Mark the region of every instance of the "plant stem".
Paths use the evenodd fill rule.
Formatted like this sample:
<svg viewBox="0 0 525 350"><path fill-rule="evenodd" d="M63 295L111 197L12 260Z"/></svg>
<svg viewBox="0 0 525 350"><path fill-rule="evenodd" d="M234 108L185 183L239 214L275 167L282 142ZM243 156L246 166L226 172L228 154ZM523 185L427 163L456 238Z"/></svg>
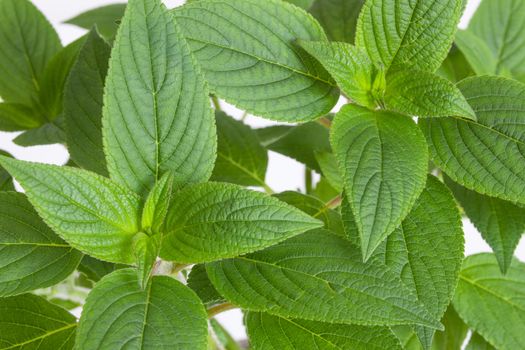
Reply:
<svg viewBox="0 0 525 350"><path fill-rule="evenodd" d="M313 184L312 171L307 167L305 167L305 189L307 194L311 193L313 188Z"/></svg>
<svg viewBox="0 0 525 350"><path fill-rule="evenodd" d="M317 120L318 123L326 127L327 128L331 128L332 123L329 119L325 117L322 117Z"/></svg>
<svg viewBox="0 0 525 350"><path fill-rule="evenodd" d="M261 186L262 186L266 193L271 195L275 193L275 191L265 183L263 182L262 181Z"/></svg>
<svg viewBox="0 0 525 350"><path fill-rule="evenodd" d="M187 264L178 264L174 263L172 267L171 272L172 275L176 275L184 269L189 266L191 265Z"/></svg>
<svg viewBox="0 0 525 350"><path fill-rule="evenodd" d="M227 303L220 304L213 306L207 310L208 316L208 318L212 318L218 314L222 313L223 312L237 308L236 306L230 303L226 302Z"/></svg>
<svg viewBox="0 0 525 350"><path fill-rule="evenodd" d="M242 115L240 120L243 121L245 121L248 115L248 112L245 111Z"/></svg>
<svg viewBox="0 0 525 350"><path fill-rule="evenodd" d="M221 110L221 108L219 100L215 95L211 95L211 98L214 106L216 110Z"/></svg>
<svg viewBox="0 0 525 350"><path fill-rule="evenodd" d="M332 209L336 208L341 205L342 199L341 195L339 195L335 197L325 204L326 208Z"/></svg>

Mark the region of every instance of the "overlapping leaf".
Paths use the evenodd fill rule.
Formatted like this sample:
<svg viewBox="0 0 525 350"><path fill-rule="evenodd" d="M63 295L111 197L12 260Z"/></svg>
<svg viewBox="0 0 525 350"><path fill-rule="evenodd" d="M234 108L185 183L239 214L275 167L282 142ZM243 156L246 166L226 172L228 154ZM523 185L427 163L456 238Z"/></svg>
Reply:
<svg viewBox="0 0 525 350"><path fill-rule="evenodd" d="M329 39L333 41L354 43L355 34L358 16L365 0L315 0L309 10L316 19L318 20L325 30Z"/></svg>
<svg viewBox="0 0 525 350"><path fill-rule="evenodd" d="M98 31L107 39L112 40L116 34L119 22L124 14L126 4L113 4L93 9L80 14L64 22L66 23L78 26L85 29L89 30L96 26Z"/></svg>

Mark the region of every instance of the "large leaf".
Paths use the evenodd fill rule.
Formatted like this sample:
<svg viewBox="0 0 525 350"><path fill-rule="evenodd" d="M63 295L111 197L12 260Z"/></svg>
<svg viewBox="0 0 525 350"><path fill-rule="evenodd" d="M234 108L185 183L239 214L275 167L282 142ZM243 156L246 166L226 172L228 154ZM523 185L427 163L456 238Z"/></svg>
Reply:
<svg viewBox="0 0 525 350"><path fill-rule="evenodd" d="M402 350L401 345L396 337L388 327L371 327L352 325L333 324L296 319L288 319L264 313L249 312L246 317L245 321L251 345L254 350L301 350L306 349L329 350Z"/></svg>
<svg viewBox="0 0 525 350"><path fill-rule="evenodd" d="M45 225L23 194L12 192L2 192L0 196L0 297L19 294L36 289L51 286L61 281L74 271L83 255L69 246Z"/></svg>
<svg viewBox="0 0 525 350"><path fill-rule="evenodd" d="M256 115L271 119L286 121L304 121L314 119L329 112L337 101L339 94L330 76L316 61L295 45L294 41L298 39L309 40L327 40L322 28L312 17L302 10L294 6L278 0L210 0L189 3L175 10L174 14L204 72L212 91L229 102Z"/></svg>
<svg viewBox="0 0 525 350"><path fill-rule="evenodd" d="M110 349L114 350L123 349L131 350L150 349L174 349L179 350L186 349L205 350L207 342L207 319L205 309L197 296L191 290L174 279L166 276L156 276L151 279L145 290L141 290L135 270L129 269L122 269L103 278L90 293L85 304L80 321L76 339L77 349L87 350Z"/></svg>
<svg viewBox="0 0 525 350"><path fill-rule="evenodd" d="M240 185L266 187L265 179L268 162L268 155L266 151L259 142L257 134L247 125L230 117L221 111L216 111L217 134L218 138L217 158L212 175L212 180L235 183Z"/></svg>
<svg viewBox="0 0 525 350"><path fill-rule="evenodd" d="M366 261L381 242L396 229L407 214L425 186L428 158L424 137L410 118L385 111L373 111L353 105L345 105L337 115L332 128L331 141L333 150L338 160L345 184L345 191L359 231L362 253Z"/></svg>
<svg viewBox="0 0 525 350"><path fill-rule="evenodd" d="M89 30L93 28L96 25L98 31L107 39L113 39L118 29L118 24L124 13L127 4L112 4L90 10L89 10L63 22L65 23L72 24L83 28Z"/></svg>
<svg viewBox="0 0 525 350"><path fill-rule="evenodd" d="M138 196L108 179L80 169L20 161L0 156L0 162L16 179L26 191L28 198L39 214L50 227L72 246L94 257L113 262L130 263L134 262L131 246L132 236L139 231L139 214L140 200Z"/></svg>
<svg viewBox="0 0 525 350"><path fill-rule="evenodd" d="M427 139L433 160L451 179L469 189L490 196L515 202L525 203L525 130L523 121L525 117L525 85L509 79L493 77L474 77L462 81L458 86L477 115L478 122L464 119L453 118L423 119L419 122Z"/></svg>
<svg viewBox="0 0 525 350"><path fill-rule="evenodd" d="M110 47L95 31L91 31L80 51L67 81L64 92L64 106L65 128L68 147L71 157L77 165L103 175L107 175L105 159L102 143L102 112L104 83L108 67L108 62L110 54Z"/></svg>
<svg viewBox="0 0 525 350"><path fill-rule="evenodd" d="M525 334L522 329L525 322L525 264L515 260L509 268L506 275L502 275L494 255L485 253L467 257L464 262L454 300L454 307L460 316L471 329L479 334L495 347L499 349L522 349L525 342Z"/></svg>
<svg viewBox="0 0 525 350"><path fill-rule="evenodd" d="M473 191L469 190L446 178L448 185L472 222L493 250L495 254L502 273L506 272L513 258L513 254L518 244L523 233L525 233L525 208L504 200L479 194Z"/></svg>
<svg viewBox="0 0 525 350"><path fill-rule="evenodd" d="M204 262L233 257L264 248L298 234L322 226L321 222L311 217L291 206L265 194L245 189L236 185L210 182L210 183L189 186L174 194L171 207L166 218L166 226L161 255L164 259L185 263Z"/></svg>
<svg viewBox="0 0 525 350"><path fill-rule="evenodd" d="M356 41L357 46L363 47L375 64L380 65L387 69L393 66L406 66L432 72L437 70L447 55L453 40L463 7L463 1L453 0L401 0L395 1L367 0L362 9L357 26Z"/></svg>
<svg viewBox="0 0 525 350"><path fill-rule="evenodd" d="M354 43L355 34L358 16L365 0L315 0L309 11L318 20L325 30L329 39L334 41Z"/></svg>
<svg viewBox="0 0 525 350"><path fill-rule="evenodd" d="M29 0L1 0L0 5L0 46L2 50L0 57L0 96L6 101L31 105L38 100L38 92L40 88L38 83L48 62L61 47L58 36L53 28L46 19Z"/></svg>
<svg viewBox="0 0 525 350"><path fill-rule="evenodd" d="M28 294L18 296L0 299L0 349L9 349L70 350L74 348L75 331L77 326L75 317L63 309L51 303L40 297Z"/></svg>
<svg viewBox="0 0 525 350"><path fill-rule="evenodd" d="M216 131L206 85L172 16L160 1L131 0L128 4L125 15L120 26L111 56L105 90L103 115L103 133L108 169L112 178L138 193L147 194L155 182L167 171L173 171L176 183L201 182L207 180L212 172L216 149Z"/></svg>
<svg viewBox="0 0 525 350"><path fill-rule="evenodd" d="M399 278L386 266L378 261L366 264L362 262L360 250L348 241L325 230L313 230L262 251L244 257L219 261L207 265L208 276L218 291L233 303L247 310L268 312L279 316L306 319L325 322L365 325L419 324L440 329L440 323L431 316L425 308Z"/></svg>

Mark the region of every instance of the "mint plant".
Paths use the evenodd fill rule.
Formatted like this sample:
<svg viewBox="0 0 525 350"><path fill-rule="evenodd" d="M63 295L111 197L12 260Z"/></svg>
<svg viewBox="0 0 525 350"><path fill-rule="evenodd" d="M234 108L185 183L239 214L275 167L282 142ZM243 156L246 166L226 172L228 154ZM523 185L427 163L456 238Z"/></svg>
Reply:
<svg viewBox="0 0 525 350"><path fill-rule="evenodd" d="M56 31L29 0L0 0L0 130L19 133L14 142L21 146L61 143L67 147L71 159L65 167L21 161L2 151L0 155L0 349L191 349L307 350L312 349L525 349L525 264L512 256L525 228L525 21L525 0L483 0L467 30L456 30L466 4L460 0L191 0L171 10L159 0L134 0L91 10L67 21L90 32L63 48ZM266 181L269 151L278 152L305 165L305 190L274 193ZM465 257L462 214L472 221L494 252ZM243 312L249 340L237 343L214 317L236 307ZM219 99L234 105L246 114L281 122L258 130L226 114ZM13 178L25 190L16 193ZM331 114L338 100L345 104Z"/></svg>

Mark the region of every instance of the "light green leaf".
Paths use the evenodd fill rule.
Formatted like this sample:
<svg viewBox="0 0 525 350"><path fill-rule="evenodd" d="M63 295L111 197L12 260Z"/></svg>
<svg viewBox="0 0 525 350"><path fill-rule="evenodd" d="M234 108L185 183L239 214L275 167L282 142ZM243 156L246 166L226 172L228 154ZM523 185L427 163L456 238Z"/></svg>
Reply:
<svg viewBox="0 0 525 350"><path fill-rule="evenodd" d="M321 222L307 215L299 210L263 193L248 190L236 185L210 182L205 184L200 184L189 186L174 194L173 200L166 219L165 235L160 256L165 259L185 263L207 262L225 258L233 257L268 247L300 233L322 226Z"/></svg>
<svg viewBox="0 0 525 350"><path fill-rule="evenodd" d="M524 66L525 60L525 23L523 19L525 16L525 1L521 0L483 0L469 23L468 31L480 38L480 40L486 44L492 53L493 58L496 62L495 71L490 73L501 74L505 75L508 71L516 78L525 78L525 70Z"/></svg>
<svg viewBox="0 0 525 350"><path fill-rule="evenodd" d="M382 111L373 111L353 105L345 105L337 115L332 126L331 143L345 181L345 191L358 227L363 258L367 260L382 241L396 229L409 212L425 185L428 160L428 156L424 138L417 126L409 117Z"/></svg>
<svg viewBox="0 0 525 350"><path fill-rule="evenodd" d="M188 3L173 12L196 57L203 68L203 71L213 93L231 103L253 114L270 119L292 122L312 120L329 112L336 103L339 96L338 90L330 76L317 62L293 43L298 39L309 40L328 40L321 27L310 15L299 8L279 0L209 0Z"/></svg>
<svg viewBox="0 0 525 350"><path fill-rule="evenodd" d="M353 43L355 34L358 16L365 0L315 0L310 10L312 14L320 23L323 27L329 39L335 41Z"/></svg>
<svg viewBox="0 0 525 350"><path fill-rule="evenodd" d="M149 193L144 205L142 213L141 228L149 234L157 234L162 233L162 230L167 213L169 208L173 190L174 175L170 172L167 172L155 185L150 193Z"/></svg>
<svg viewBox="0 0 525 350"><path fill-rule="evenodd" d="M220 295L212 284L208 277L204 264L197 264L192 268L187 281L187 285L197 294L204 304L208 307L225 302L227 301Z"/></svg>
<svg viewBox="0 0 525 350"><path fill-rule="evenodd" d="M481 75L496 74L498 62L497 62L490 49L484 41L473 33L471 31L459 30L456 34L455 42L477 75Z"/></svg>
<svg viewBox="0 0 525 350"><path fill-rule="evenodd" d="M419 123L427 139L433 160L452 180L469 189L485 195L515 202L525 203L525 148L524 107L525 85L505 78L489 77L473 77L463 81L458 86L477 115L478 121L454 118L421 119Z"/></svg>
<svg viewBox="0 0 525 350"><path fill-rule="evenodd" d="M143 289L145 289L151 276L153 267L159 254L160 246L160 235L149 236L142 232L138 232L133 239L133 250L135 257L137 268L139 286Z"/></svg>
<svg viewBox="0 0 525 350"><path fill-rule="evenodd" d="M473 333L467 346L464 350L496 350L496 348L492 346L482 337L477 333Z"/></svg>
<svg viewBox="0 0 525 350"><path fill-rule="evenodd" d="M463 10L463 1L453 0L401 0L397 1L367 0L364 5L358 20L356 36L356 45L365 49L370 57L376 65L380 65L387 69L391 67L410 67L420 70L432 72L437 70L447 55L454 38L457 26Z"/></svg>
<svg viewBox="0 0 525 350"><path fill-rule="evenodd" d="M38 101L39 83L41 77L47 64L54 54L60 50L61 46L57 33L46 19L29 0L1 0L0 5L0 46L2 50L0 57L0 95L4 101L24 104L30 106Z"/></svg>
<svg viewBox="0 0 525 350"><path fill-rule="evenodd" d="M42 117L31 108L22 104L14 103L0 103L0 130L5 131L18 131L36 128L45 123L45 119Z"/></svg>
<svg viewBox="0 0 525 350"><path fill-rule="evenodd" d="M97 258L113 262L128 263L135 262L130 248L133 235L139 231L139 214L140 200L138 196L106 178L80 169L20 161L0 156L0 164L13 175L26 191L28 198L39 214L50 227L73 247Z"/></svg>
<svg viewBox="0 0 525 350"><path fill-rule="evenodd" d="M51 303L40 297L29 294L0 299L0 349L12 349L67 350L73 349L75 332L77 326L75 317L63 309Z"/></svg>
<svg viewBox="0 0 525 350"><path fill-rule="evenodd" d="M476 115L459 90L454 84L446 79L425 71L405 70L398 71L390 71L386 78L387 82L387 87L384 96L384 104L386 108L409 116L428 117L439 117L454 116L472 119L476 120Z"/></svg>
<svg viewBox="0 0 525 350"><path fill-rule="evenodd" d="M245 124L230 117L221 111L216 111L217 134L218 138L217 158L211 179L214 181L219 181L235 183L240 185L266 187L265 178L268 162L268 155L266 150L262 146L255 131Z"/></svg>
<svg viewBox="0 0 525 350"><path fill-rule="evenodd" d="M398 340L388 327L371 327L352 325L333 324L296 319L289 319L262 313L251 312L246 315L245 322L253 350L300 350L307 349L330 350L402 350Z"/></svg>
<svg viewBox="0 0 525 350"><path fill-rule="evenodd" d="M54 122L46 123L39 127L34 129L31 129L21 134L14 139L13 138L13 142L19 146L27 147L40 145L59 144L65 144L66 138L63 128L63 118L59 116Z"/></svg>
<svg viewBox="0 0 525 350"><path fill-rule="evenodd" d="M133 269L124 269L112 273L101 280L88 296L80 321L76 339L76 349L89 350L109 349L114 350L125 349L129 350L150 349L174 349L179 350L186 349L205 350L207 342L207 318L205 310L198 297L191 290L174 279L166 276L154 276L148 284L146 290L142 290L139 285L136 273Z"/></svg>
<svg viewBox="0 0 525 350"><path fill-rule="evenodd" d="M461 350L463 344L468 332L468 328L451 305L450 304L441 322L445 325L445 331L436 331L433 341L432 350Z"/></svg>
<svg viewBox="0 0 525 350"><path fill-rule="evenodd" d="M316 152L315 156L320 168L323 175L332 187L339 192L342 192L343 188L343 179L340 171L338 165L337 160L334 154L329 152Z"/></svg>
<svg viewBox="0 0 525 350"><path fill-rule="evenodd" d="M494 255L485 253L467 257L464 262L454 300L454 307L460 316L471 329L479 334L498 349L522 349L525 342L525 334L522 329L525 322L525 264L515 260L509 268L506 275L502 275L499 269L498 264Z"/></svg>
<svg viewBox="0 0 525 350"><path fill-rule="evenodd" d="M93 9L80 14L64 22L70 24L75 25L88 30L92 29L96 25L97 28L101 35L108 39L112 40L117 32L119 22L124 14L126 4L112 4L109 5Z"/></svg>
<svg viewBox="0 0 525 350"><path fill-rule="evenodd" d="M208 276L218 291L236 305L248 310L266 312L283 317L298 318L324 322L366 325L420 324L440 329L439 321L435 320L395 274L379 261L367 264L363 263L359 249L347 241L325 230L313 230L262 251L241 258L229 259L207 264Z"/></svg>
<svg viewBox="0 0 525 350"><path fill-rule="evenodd" d="M319 41L299 41L299 44L310 54L318 60L332 76L343 93L352 100L361 105L372 107L377 106L376 95L378 92L374 91L374 81L378 71L364 50L346 43Z"/></svg>
<svg viewBox="0 0 525 350"><path fill-rule="evenodd" d="M502 273L506 272L513 258L513 254L518 244L523 233L525 233L525 208L517 205L511 202L492 197L482 195L464 188L446 177L446 182L472 222L493 250L495 254Z"/></svg>
<svg viewBox="0 0 525 350"><path fill-rule="evenodd" d="M108 173L106 165L102 142L102 112L104 83L108 67L108 62L110 54L110 46L93 30L89 34L77 57L64 89L64 106L65 128L68 149L74 162L81 167L106 176Z"/></svg>
<svg viewBox="0 0 525 350"><path fill-rule="evenodd" d="M108 168L111 178L125 185L137 193L144 195L150 191L156 181L167 171L173 171L176 184L182 184L206 181L211 174L216 154L216 133L206 85L172 16L160 1L130 0L112 51L105 89L103 115L103 136Z"/></svg>
<svg viewBox="0 0 525 350"><path fill-rule="evenodd" d="M14 191L15 189L11 175L1 166L0 167L0 191ZM0 156L12 157L10 154L4 151L0 150Z"/></svg>
<svg viewBox="0 0 525 350"><path fill-rule="evenodd" d="M24 195L16 192L1 192L0 197L0 297L20 294L37 289L51 286L63 280L74 271L82 258L82 254L69 246L44 224Z"/></svg>

